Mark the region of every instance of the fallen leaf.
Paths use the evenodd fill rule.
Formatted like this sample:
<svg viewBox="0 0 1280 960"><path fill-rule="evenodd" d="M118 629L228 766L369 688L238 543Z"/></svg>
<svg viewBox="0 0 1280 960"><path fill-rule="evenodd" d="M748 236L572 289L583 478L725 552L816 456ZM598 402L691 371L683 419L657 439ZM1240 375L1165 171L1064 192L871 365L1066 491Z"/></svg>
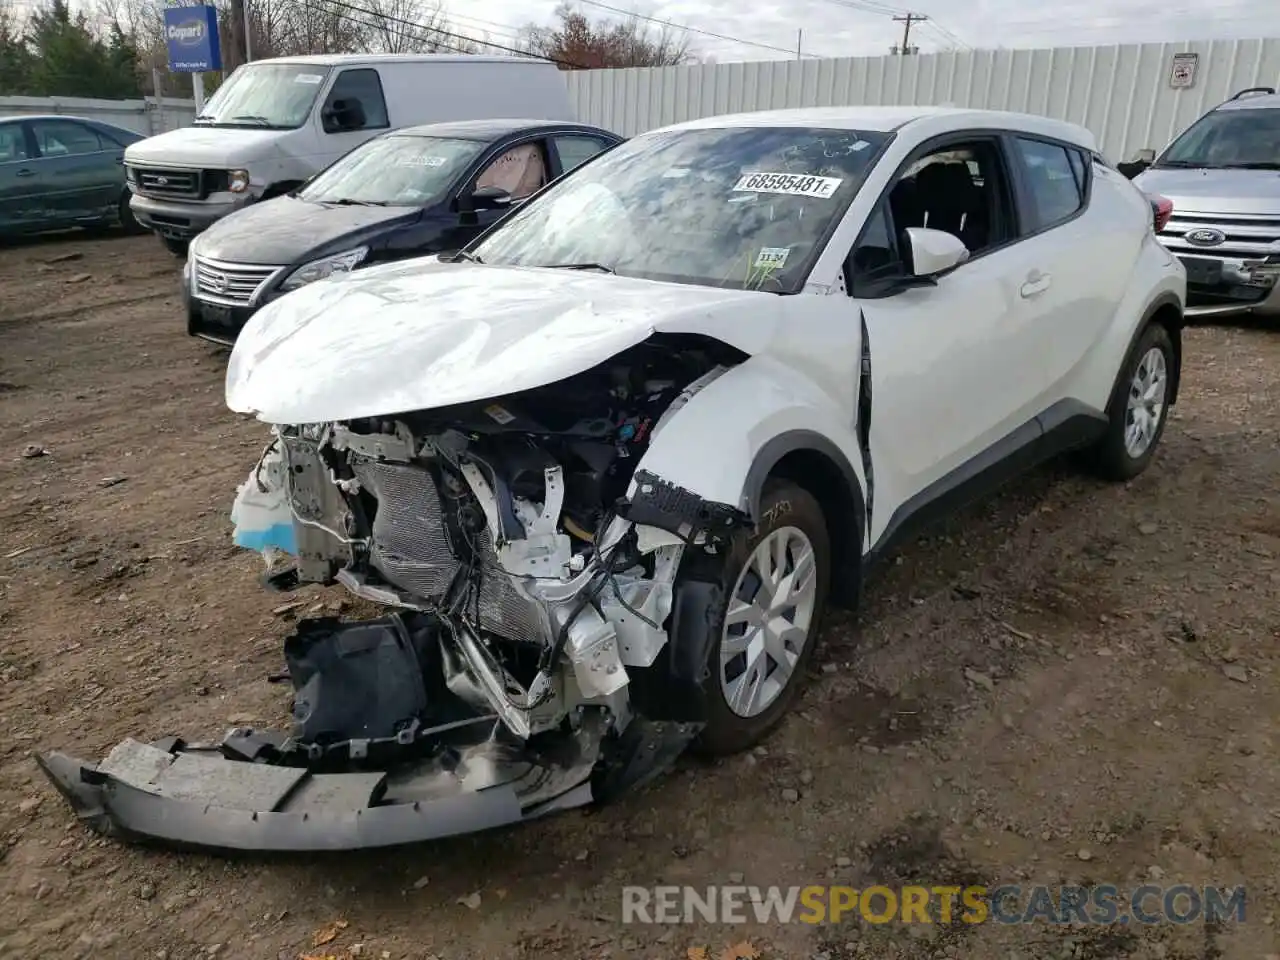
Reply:
<svg viewBox="0 0 1280 960"><path fill-rule="evenodd" d="M709 956L707 948L703 947L690 947L687 951L687 960L709 960Z"/></svg>
<svg viewBox="0 0 1280 960"><path fill-rule="evenodd" d="M737 944L732 944L726 948L720 955L719 960L755 960L761 956L760 952L748 941L743 941Z"/></svg>
<svg viewBox="0 0 1280 960"><path fill-rule="evenodd" d="M338 920L321 929L313 936L313 946L321 946L330 943L338 937L341 931L345 929L348 925L348 921L344 920Z"/></svg>

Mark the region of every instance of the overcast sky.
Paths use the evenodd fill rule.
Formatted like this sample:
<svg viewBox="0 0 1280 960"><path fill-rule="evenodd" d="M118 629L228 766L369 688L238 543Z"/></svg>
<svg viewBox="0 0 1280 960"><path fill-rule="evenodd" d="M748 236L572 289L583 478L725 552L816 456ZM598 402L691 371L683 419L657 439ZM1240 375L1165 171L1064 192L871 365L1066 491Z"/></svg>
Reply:
<svg viewBox="0 0 1280 960"><path fill-rule="evenodd" d="M701 57L724 61L783 57L794 54L799 30L802 53L807 55L842 56L881 55L901 39L902 26L891 17L909 11L931 19L912 28L911 42L925 52L964 48L1033 47L1280 35L1279 0L970 0L879 0L617 0L598 0L609 6L762 46L727 41L689 32L692 49ZM518 28L530 22L549 23L558 0L444 0L449 16L462 32L487 35L493 43L510 42ZM574 5L591 16L617 17L587 0L573 0Z"/></svg>

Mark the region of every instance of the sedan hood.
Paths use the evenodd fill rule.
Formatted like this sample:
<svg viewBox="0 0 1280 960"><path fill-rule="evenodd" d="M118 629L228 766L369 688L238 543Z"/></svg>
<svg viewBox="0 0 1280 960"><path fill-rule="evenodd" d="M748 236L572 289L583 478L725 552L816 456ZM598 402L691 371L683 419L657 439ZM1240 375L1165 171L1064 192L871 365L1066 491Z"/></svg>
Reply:
<svg viewBox="0 0 1280 960"><path fill-rule="evenodd" d="M237 169L277 154L282 131L243 127L187 127L148 138L129 146L125 153L125 163L132 164L224 169Z"/></svg>
<svg viewBox="0 0 1280 960"><path fill-rule="evenodd" d="M1150 168L1134 179L1135 186L1147 192L1160 194L1173 202L1175 218L1179 213L1198 214L1219 214L1270 217L1280 217L1280 172L1265 170Z"/></svg>
<svg viewBox="0 0 1280 960"><path fill-rule="evenodd" d="M232 262L271 265L289 265L308 253L350 234L383 224L415 220L420 214L419 208L368 206L338 206L315 203L287 195L248 206L218 221L200 235L195 242L199 256Z"/></svg>
<svg viewBox="0 0 1280 960"><path fill-rule="evenodd" d="M229 408L277 424L321 423L431 409L518 392L578 374L658 332L707 334L751 354L761 351L779 331L782 298L772 294L667 283L561 269L504 267L420 259L363 270L310 284L270 304L253 316L237 339L227 370L226 397Z"/></svg>

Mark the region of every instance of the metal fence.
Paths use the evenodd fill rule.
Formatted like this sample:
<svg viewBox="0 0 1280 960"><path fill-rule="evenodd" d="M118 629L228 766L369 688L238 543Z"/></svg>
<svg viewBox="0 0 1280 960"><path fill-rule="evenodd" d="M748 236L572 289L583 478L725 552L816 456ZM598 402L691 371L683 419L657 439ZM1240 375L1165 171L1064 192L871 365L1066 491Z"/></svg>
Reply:
<svg viewBox="0 0 1280 960"><path fill-rule="evenodd" d="M567 77L579 118L630 136L662 125L724 113L805 106L920 104L1013 110L1073 121L1091 129L1110 160L1129 159L1138 148L1159 149L1211 107L1244 88L1261 85L1280 86L1280 38L1251 40L1102 46L1032 50L969 51L910 56L755 62L660 68L570 72Z"/></svg>
<svg viewBox="0 0 1280 960"><path fill-rule="evenodd" d="M52 114L79 116L96 119L149 136L189 125L195 116L194 101L174 98L165 98L158 102L153 98L130 100L104 100L80 98L0 96L0 117L19 115Z"/></svg>

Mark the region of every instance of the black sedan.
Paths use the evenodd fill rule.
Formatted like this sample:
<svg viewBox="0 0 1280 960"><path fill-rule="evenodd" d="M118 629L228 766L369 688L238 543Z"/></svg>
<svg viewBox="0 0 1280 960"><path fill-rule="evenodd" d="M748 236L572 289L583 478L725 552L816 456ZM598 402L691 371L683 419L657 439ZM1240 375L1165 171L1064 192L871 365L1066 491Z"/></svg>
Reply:
<svg viewBox="0 0 1280 960"><path fill-rule="evenodd" d="M190 335L230 345L253 313L264 304L296 288L337 273L392 260L457 251L511 209L552 180L621 141L621 136L584 124L527 120L483 120L436 124L395 130L360 145L293 193L250 206L215 223L192 242L183 276L183 295Z"/></svg>

